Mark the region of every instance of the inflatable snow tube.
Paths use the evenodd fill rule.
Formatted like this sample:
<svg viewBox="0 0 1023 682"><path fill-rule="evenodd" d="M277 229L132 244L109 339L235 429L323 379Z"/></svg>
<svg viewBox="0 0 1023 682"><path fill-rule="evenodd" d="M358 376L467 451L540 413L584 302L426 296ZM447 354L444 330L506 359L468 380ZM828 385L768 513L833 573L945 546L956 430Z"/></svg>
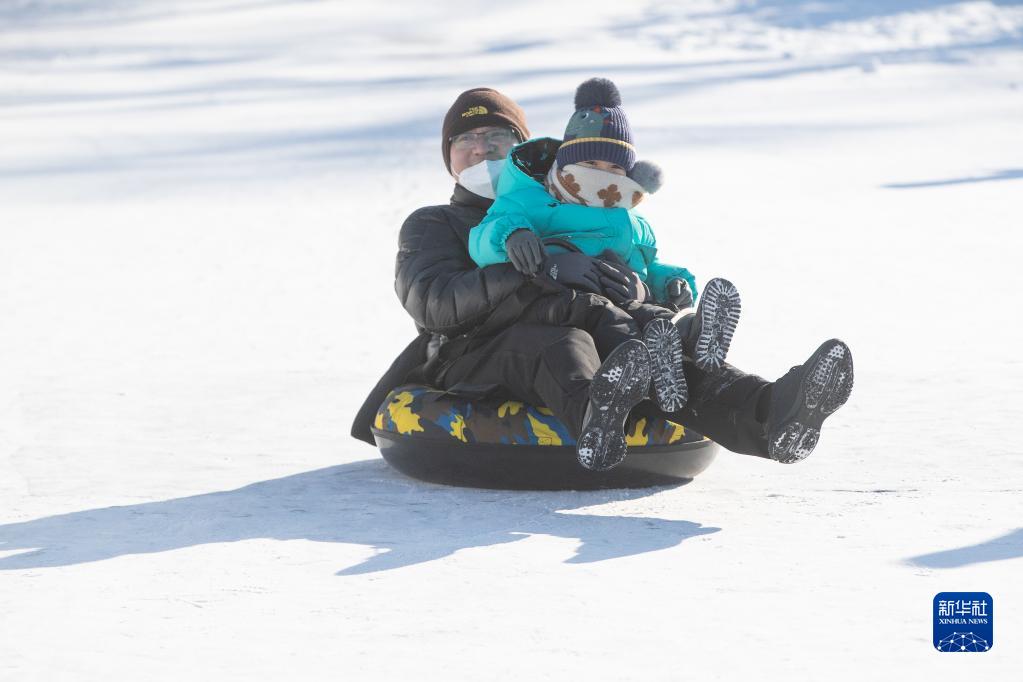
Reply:
<svg viewBox="0 0 1023 682"><path fill-rule="evenodd" d="M502 489L573 490L642 487L686 483L711 465L719 446L702 436L668 420L630 416L626 428L629 451L624 463L607 472L592 472L577 463L574 440L560 421L547 409L513 401L474 401L424 386L408 385L393 389L378 410L372 432L385 460L398 471L424 481L452 485Z"/></svg>

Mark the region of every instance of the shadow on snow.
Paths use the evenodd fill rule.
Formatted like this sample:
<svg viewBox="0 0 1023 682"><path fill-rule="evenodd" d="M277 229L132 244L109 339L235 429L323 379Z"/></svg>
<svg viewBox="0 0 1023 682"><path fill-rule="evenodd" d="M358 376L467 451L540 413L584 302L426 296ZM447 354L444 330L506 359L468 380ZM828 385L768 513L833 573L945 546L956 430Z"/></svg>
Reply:
<svg viewBox="0 0 1023 682"><path fill-rule="evenodd" d="M972 545L920 555L906 559L906 563L932 568L955 568L973 564L1019 558L1023 557L1023 528L1019 528L1003 536Z"/></svg>
<svg viewBox="0 0 1023 682"><path fill-rule="evenodd" d="M881 186L887 189L909 189L969 184L985 182L1023 179L1023 169L1006 169L984 175L926 181L899 183L890 183Z"/></svg>
<svg viewBox="0 0 1023 682"><path fill-rule="evenodd" d="M578 540L581 545L568 563L596 562L674 547L688 538L720 531L694 522L633 516L605 516L570 511L589 505L648 496L665 488L587 492L515 492L452 488L416 482L392 471L382 460L369 460L311 471L230 490L154 502L81 511L0 526L0 552L23 551L0 559L0 571L65 566L109 559L125 555L154 553L207 544L262 538L369 545L380 551L362 563L339 571L337 575L352 575L394 569L443 558L463 549L509 543L537 534Z"/></svg>

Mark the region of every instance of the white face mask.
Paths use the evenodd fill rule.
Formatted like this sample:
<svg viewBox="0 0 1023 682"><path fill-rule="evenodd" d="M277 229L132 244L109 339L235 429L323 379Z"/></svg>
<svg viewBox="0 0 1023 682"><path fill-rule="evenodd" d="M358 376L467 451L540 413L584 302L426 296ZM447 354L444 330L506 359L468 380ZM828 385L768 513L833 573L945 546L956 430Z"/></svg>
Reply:
<svg viewBox="0 0 1023 682"><path fill-rule="evenodd" d="M457 176L457 182L467 190L479 196L495 200L497 182L505 163L505 158L496 160L486 160L464 169Z"/></svg>
<svg viewBox="0 0 1023 682"><path fill-rule="evenodd" d="M645 196L645 191L637 182L626 176L619 175L602 170L577 164L570 164L561 169L554 163L547 177L547 189L554 197L563 202L595 207L614 208L618 207L629 209L639 204Z"/></svg>

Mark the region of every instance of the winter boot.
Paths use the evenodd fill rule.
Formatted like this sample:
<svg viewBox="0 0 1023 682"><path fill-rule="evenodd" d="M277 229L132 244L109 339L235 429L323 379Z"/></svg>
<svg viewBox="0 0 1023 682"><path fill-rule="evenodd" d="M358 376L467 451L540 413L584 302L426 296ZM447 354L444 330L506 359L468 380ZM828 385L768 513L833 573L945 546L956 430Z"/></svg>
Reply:
<svg viewBox="0 0 1023 682"><path fill-rule="evenodd" d="M698 367L704 370L717 370L724 362L741 312L741 300L736 288L730 281L720 278L714 278L708 282L695 311L676 319L682 335L683 346Z"/></svg>
<svg viewBox="0 0 1023 682"><path fill-rule="evenodd" d="M593 378L589 390L589 401L577 445L577 454L580 464L585 468L598 471L610 469L619 464L626 455L625 421L632 408L647 397L650 388L651 372L649 353L641 341L633 339L623 343L613 350L602 364Z"/></svg>
<svg viewBox="0 0 1023 682"><path fill-rule="evenodd" d="M841 340L833 339L822 344L806 362L793 368L773 384L767 421L769 457L783 463L793 463L804 459L812 452L818 441L822 422L844 404L850 397L854 378L851 351Z"/></svg>
<svg viewBox="0 0 1023 682"><path fill-rule="evenodd" d="M648 323L643 329L643 341L649 351L652 373L652 389L653 397L659 408L666 412L674 412L682 408L688 400L688 388L682 365L683 356L681 334L675 325L666 319L657 318Z"/></svg>

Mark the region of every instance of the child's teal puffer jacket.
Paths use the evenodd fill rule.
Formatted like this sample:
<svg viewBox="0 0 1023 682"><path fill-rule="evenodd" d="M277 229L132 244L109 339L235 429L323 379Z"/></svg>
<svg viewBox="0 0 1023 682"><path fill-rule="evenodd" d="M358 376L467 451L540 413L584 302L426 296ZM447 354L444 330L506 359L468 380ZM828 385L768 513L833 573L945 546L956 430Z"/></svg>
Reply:
<svg viewBox="0 0 1023 682"><path fill-rule="evenodd" d="M481 223L469 231L469 254L480 267L508 261L504 243L511 233L522 228L532 229L541 239L559 238L570 242L587 255L598 256L609 248L640 275L650 289L655 300L668 301L666 286L670 279L682 279L688 282L695 299L696 295L695 277L685 268L666 264L657 259L656 237L647 221L632 210L621 208L598 208L559 202L544 189L542 180L551 166L560 141L549 138L536 138L513 147L498 182L496 200Z"/></svg>

